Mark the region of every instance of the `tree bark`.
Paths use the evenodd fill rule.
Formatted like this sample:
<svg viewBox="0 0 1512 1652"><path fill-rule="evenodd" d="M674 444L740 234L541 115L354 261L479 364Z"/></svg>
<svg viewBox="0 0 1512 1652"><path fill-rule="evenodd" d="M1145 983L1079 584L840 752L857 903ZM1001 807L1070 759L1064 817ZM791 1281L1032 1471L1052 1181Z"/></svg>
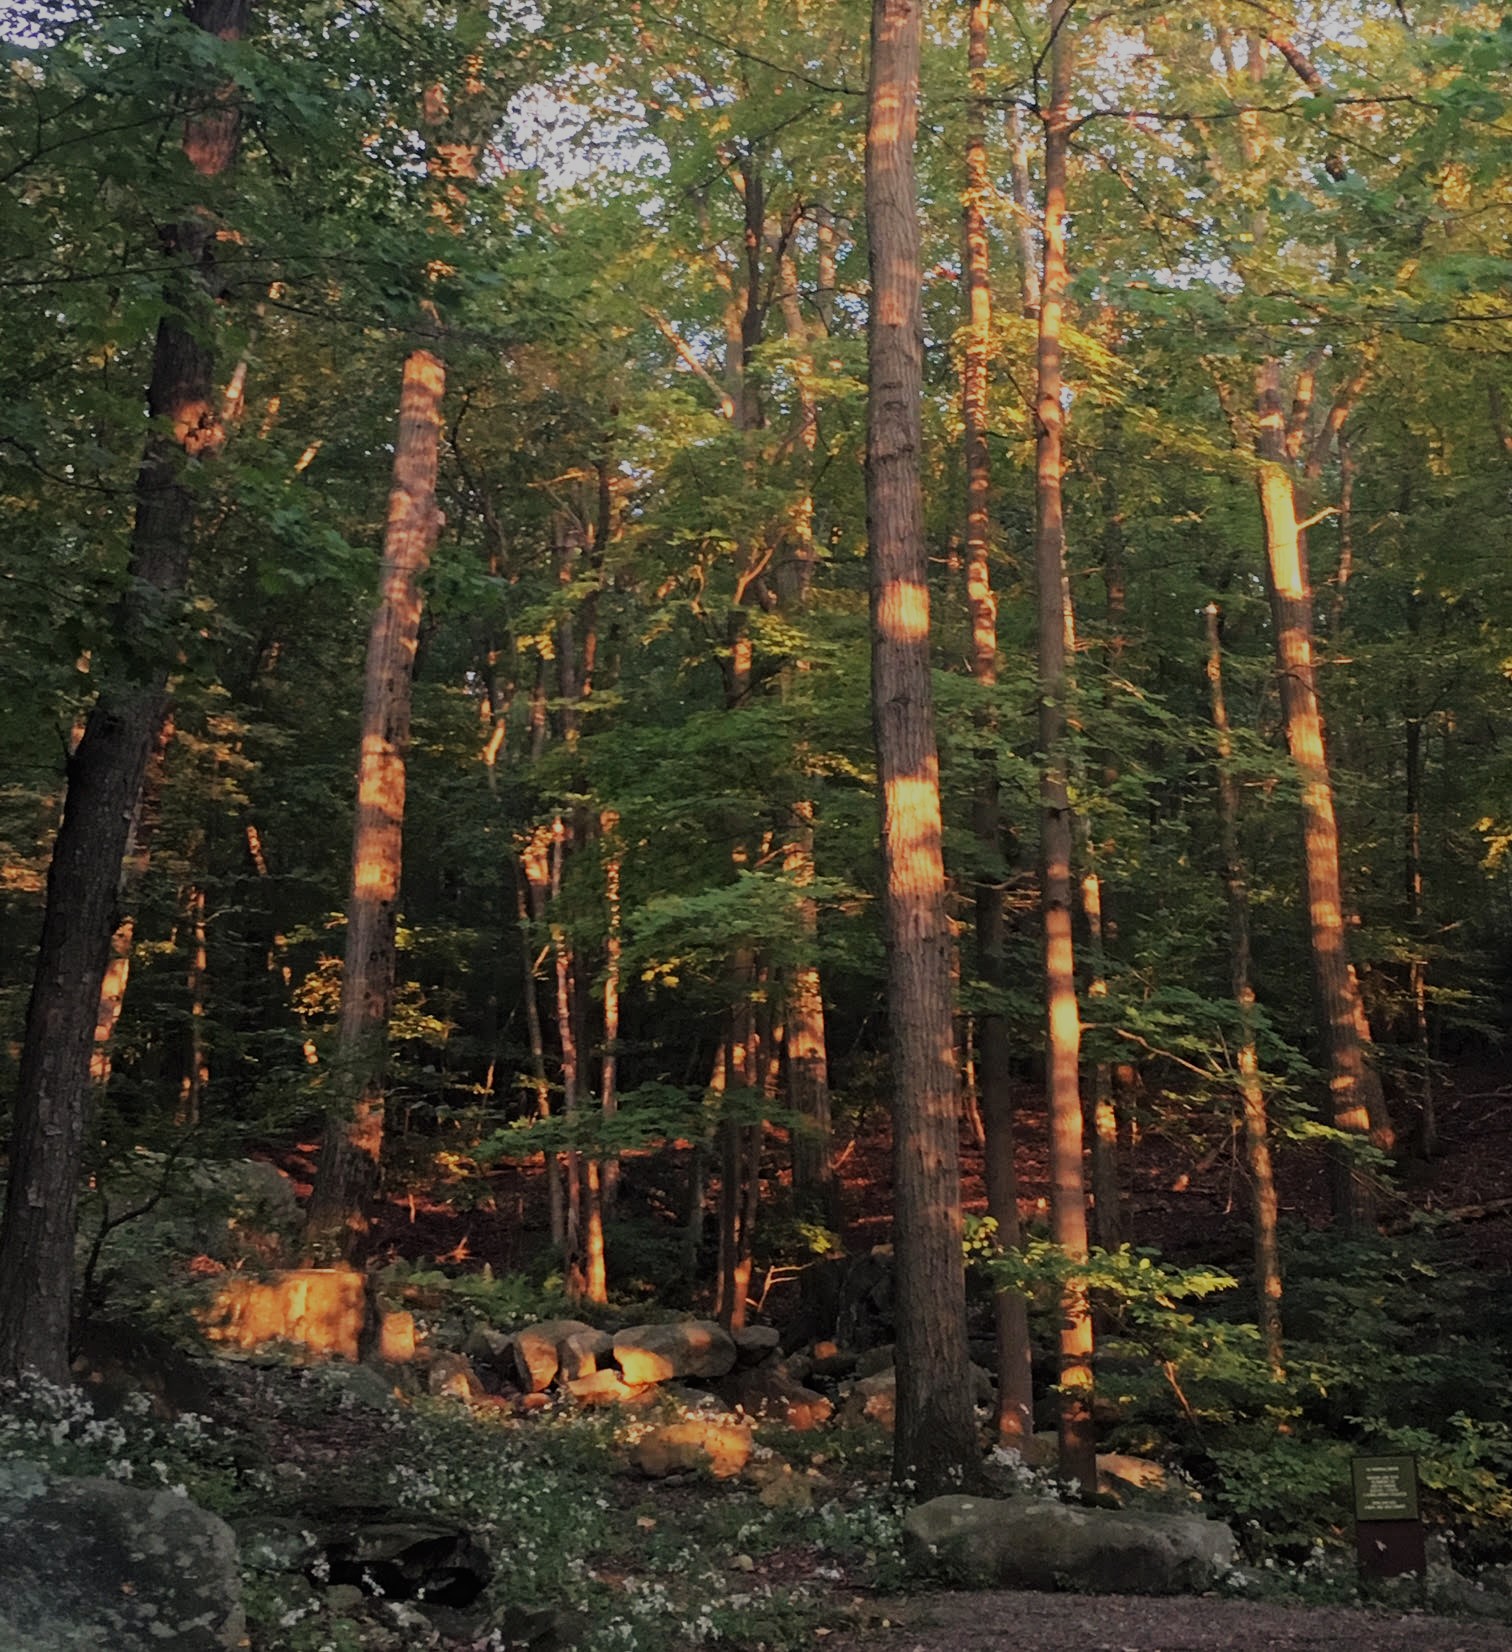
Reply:
<svg viewBox="0 0 1512 1652"><path fill-rule="evenodd" d="M191 561L198 470L221 446L210 305L221 296L215 265L215 221L209 212L193 208L161 234L177 261L155 342L147 401L153 424L138 474L127 591L116 613L119 668L106 679L68 764L65 809L50 863L43 927L22 1046L11 1140L5 1213L0 1228L0 1380L31 1370L59 1385L67 1380L78 1188L91 1089L90 1069L122 865L152 748L164 714L175 606ZM227 173L237 153L242 117L231 87L195 100L184 124L183 149L193 171L207 181ZM190 24L227 42L242 38L249 22L250 0L192 0Z"/></svg>
<svg viewBox="0 0 1512 1652"><path fill-rule="evenodd" d="M968 1371L952 1015L939 778L930 669L929 610L920 473L923 336L915 148L921 27L920 0L873 0L866 154L866 207L871 275L867 457L867 504L871 578L873 720L879 772L889 1019L895 1085L893 1105L897 1320L895 1476L926 1496L958 1484L974 1465L977 1450Z"/></svg>
<svg viewBox="0 0 1512 1652"><path fill-rule="evenodd" d="M1299 529L1294 482L1286 461L1277 364L1272 360L1263 365L1258 378L1257 482L1264 529L1268 584L1280 696L1289 750L1301 778L1304 867L1309 913L1311 958L1329 1062L1331 1122L1347 1138L1334 1160L1334 1207L1337 1220L1347 1231L1366 1232L1375 1225L1374 1180L1358 1165L1347 1139L1389 1145L1371 1119L1380 1112L1380 1082L1367 1063L1360 1031L1361 1007L1346 941L1338 829L1315 671L1312 599L1303 537Z"/></svg>
<svg viewBox="0 0 1512 1652"><path fill-rule="evenodd" d="M1047 1103L1050 1125L1052 1229L1057 1244L1071 1261L1086 1260L1088 1244L1079 1069L1080 1029L1072 929L1072 817L1068 786L1067 691L1064 517L1063 513L1064 425L1061 328L1067 284L1066 229L1072 50L1068 0L1050 0L1050 99L1045 118L1044 260L1037 351L1036 565L1039 609L1038 640L1041 774L1042 896L1047 1006ZM1095 1446L1091 1408L1093 1328L1085 1285L1073 1279L1063 1298L1059 1336L1060 1412L1060 1471L1091 1493L1096 1489Z"/></svg>
<svg viewBox="0 0 1512 1652"><path fill-rule="evenodd" d="M1281 1316L1282 1288L1277 1230L1278 1205L1270 1148L1267 1104L1260 1076L1256 1039L1256 1001L1250 977L1250 937L1247 877L1238 839L1239 793L1232 767L1232 740L1223 686L1220 612L1216 602L1205 607L1208 654L1207 670L1218 761L1218 798L1224 882L1229 912L1232 989L1240 1020L1240 1040L1237 1061L1242 1105L1247 1167L1251 1186L1254 1260L1259 1330L1274 1380L1285 1381L1284 1347Z"/></svg>
<svg viewBox="0 0 1512 1652"><path fill-rule="evenodd" d="M318 1170L307 1217L307 1241L314 1250L352 1257L367 1232L369 1203L377 1187L384 1128L388 1030L396 978L395 936L401 880L407 757L414 663L422 605L421 583L440 528L436 494L446 368L429 348L412 350L405 363L377 607L368 638L352 863L335 1082L340 1092L329 1110Z"/></svg>
<svg viewBox="0 0 1512 1652"><path fill-rule="evenodd" d="M995 1220L998 1246L1011 1251L1020 1245L1014 1107L1009 1070L1010 1047L1001 997L1007 987L1001 821L995 717L989 697L997 681L997 603L992 581L991 471L987 437L992 315L989 248L985 212L991 189L987 155L985 101L991 0L972 0L968 38L968 110L963 227L967 331L961 376L966 480L966 554L972 673L982 697L975 717L979 743L972 822L985 870L973 889L978 975L989 997L977 1020L977 1060L989 1215ZM1017 1289L996 1292L994 1318L998 1382L996 1424L1000 1436L1015 1439L1033 1432L1033 1399L1027 1299Z"/></svg>
<svg viewBox="0 0 1512 1652"><path fill-rule="evenodd" d="M130 978L135 934L135 902L151 862L151 844L157 828L167 752L173 736L173 718L171 710L164 718L156 737L133 820L117 898L122 908L110 941L109 959L101 987L90 1065L90 1082L97 1092L108 1084L112 1069L112 1046Z"/></svg>

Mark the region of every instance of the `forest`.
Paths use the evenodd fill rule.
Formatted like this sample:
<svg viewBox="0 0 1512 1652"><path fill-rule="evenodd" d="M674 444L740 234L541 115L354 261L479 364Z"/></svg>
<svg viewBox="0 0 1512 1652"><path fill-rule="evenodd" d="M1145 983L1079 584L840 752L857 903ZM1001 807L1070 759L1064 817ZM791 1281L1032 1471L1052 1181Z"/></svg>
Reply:
<svg viewBox="0 0 1512 1652"><path fill-rule="evenodd" d="M614 8L567 0L11 0L0 9L0 503L0 1527L21 1531L32 1494L89 1507L167 1487L235 1534L213 1617L172 1646L292 1648L885 1644L883 1603L944 1582L1042 1585L917 1522L961 1494L1197 1527L1198 1561L1169 1589L1059 1562L1049 1585L1359 1605L1408 1585L1356 1577L1351 1461L1412 1458L1424 1604L1512 1623L1512 1081L1512 18L1480 0L633 0ZM97 1641L0 1601L0 1648L137 1647L124 1627ZM0 1578L51 1598L48 1565L18 1540ZM305 1520L321 1541L274 1566L257 1545ZM1337 1644L1448 1646L1354 1627ZM1284 1644L1236 1621L1205 1645Z"/></svg>

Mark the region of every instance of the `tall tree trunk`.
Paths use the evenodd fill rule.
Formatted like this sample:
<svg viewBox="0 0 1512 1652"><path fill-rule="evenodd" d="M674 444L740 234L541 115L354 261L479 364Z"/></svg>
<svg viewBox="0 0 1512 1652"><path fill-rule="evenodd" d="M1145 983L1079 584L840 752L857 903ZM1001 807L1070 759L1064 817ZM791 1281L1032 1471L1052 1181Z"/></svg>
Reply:
<svg viewBox="0 0 1512 1652"><path fill-rule="evenodd" d="M1260 1075L1256 1038L1256 1002L1250 976L1250 935L1247 878L1239 842L1239 793L1232 767L1232 741L1223 685L1220 613L1216 602L1205 608L1208 652L1207 669L1218 762L1218 798L1225 887L1229 911L1232 988L1240 1023L1238 1067L1243 1116L1247 1168L1251 1187L1254 1261L1259 1328L1268 1363L1277 1382L1286 1378L1281 1315L1282 1287L1277 1230L1278 1205L1271 1158L1267 1105Z"/></svg>
<svg viewBox="0 0 1512 1652"><path fill-rule="evenodd" d="M930 624L920 472L923 335L915 147L921 31L920 0L873 0L866 154L866 207L871 275L867 457L867 503L871 574L873 720L879 772L889 1019L894 1078L893 1120L896 1257L897 1391L894 1473L925 1497L959 1483L975 1464L976 1444L968 1369L948 926L945 895L939 777L930 668Z"/></svg>
<svg viewBox="0 0 1512 1652"><path fill-rule="evenodd" d="M604 867L606 920L605 967L603 994L603 1051L601 1061L601 1109L607 1121L617 1115L619 1094L618 1076L622 942L621 880L623 851L618 835L619 815L610 809L600 814L600 831L604 849ZM620 1162L618 1153L605 1154L602 1169L602 1199L605 1215L612 1213L619 1182Z"/></svg>
<svg viewBox="0 0 1512 1652"><path fill-rule="evenodd" d="M815 900L802 896L799 909L804 949L789 975L786 996L786 1065L789 1104L801 1122L790 1137L794 1202L798 1215L837 1231L842 1219L834 1170L826 1028L821 975L818 963L818 912ZM777 563L775 582L780 611L800 615L807 603L816 559L813 530L812 466L818 438L818 411L812 391L813 361L799 299L796 267L789 256L781 262L782 310L786 332L799 350L796 365L799 399L797 445L804 472L802 489L792 517L789 553ZM784 871L800 889L810 885L814 876L815 809L811 800L802 797L793 804L784 857ZM784 675L784 690L809 664L797 659ZM800 747L794 760L801 763L806 752Z"/></svg>
<svg viewBox="0 0 1512 1652"><path fill-rule="evenodd" d="M165 776L167 752L173 736L173 718L171 709L160 724L134 815L119 887L120 914L110 940L109 959L102 983L90 1063L90 1082L97 1091L108 1085L112 1068L112 1043L122 1010L130 976L135 934L135 904L151 861L151 846L159 818L159 803Z"/></svg>
<svg viewBox="0 0 1512 1652"><path fill-rule="evenodd" d="M1068 786L1068 762L1064 517L1063 513L1064 425L1061 328L1067 283L1065 247L1072 59L1070 0L1050 0L1050 100L1045 119L1044 259L1037 355L1036 565L1039 609L1038 639L1040 716L1042 889L1047 1007L1047 1078L1053 1235L1071 1261L1085 1260L1088 1246L1079 1069L1080 1030L1072 930L1072 817ZM1060 1416L1060 1471L1091 1493L1096 1485L1092 1400L1093 1327L1085 1285L1073 1279L1064 1293L1059 1334Z"/></svg>
<svg viewBox="0 0 1512 1652"><path fill-rule="evenodd" d="M190 952L185 981L189 999L189 1019L185 1069L181 1082L179 1122L187 1127L200 1123L203 1098L210 1076L208 1055L204 1040L206 983L208 972L208 957L205 890L202 882L196 882L186 891L185 918L189 936Z"/></svg>
<svg viewBox="0 0 1512 1652"><path fill-rule="evenodd" d="M78 1191L91 1086L90 1069L122 865L154 740L163 720L168 670L176 649L164 639L190 566L199 469L221 446L210 306L221 295L215 267L216 223L210 212L191 208L160 236L177 260L154 347L147 401L153 424L138 475L127 588L115 617L121 672L103 687L68 763L65 810L51 858L43 927L22 1045L10 1147L6 1207L0 1227L0 1380L30 1370L60 1385L67 1377ZM242 118L232 87L194 98L184 126L183 149L192 171L207 181L227 173L237 153ZM242 38L249 22L250 0L192 0L190 24L227 42Z"/></svg>
<svg viewBox="0 0 1512 1652"><path fill-rule="evenodd" d="M973 804L973 830L986 871L973 888L978 974L990 998L977 1018L979 1087L983 1128L988 1206L1001 1248L1017 1249L1021 1239L1018 1205L1014 1108L1009 1069L1009 1037L1001 996L1007 989L1001 823L995 716L989 699L997 678L997 602L992 582L991 473L987 437L992 312L988 239L985 212L991 189L986 143L985 97L991 0L973 0L969 19L968 56L969 94L963 225L967 333L961 378L965 453L967 591L972 640L972 673L983 699L976 714L978 779ZM998 1383L996 1425L1004 1438L1019 1438L1033 1432L1033 1402L1027 1298L1017 1290L999 1290L994 1300L994 1318Z"/></svg>
<svg viewBox="0 0 1512 1652"><path fill-rule="evenodd" d="M1414 942L1420 948L1424 940L1424 885L1422 831L1423 728L1421 717L1414 714L1405 719L1405 758L1404 883ZM1439 1148L1429 1034L1428 1007L1428 962L1419 950L1414 952L1409 968L1409 989L1412 1001L1414 1040L1420 1064L1415 1147L1426 1158L1435 1157ZM1410 625L1414 634L1418 630L1415 600Z"/></svg>
<svg viewBox="0 0 1512 1652"><path fill-rule="evenodd" d="M1312 599L1303 537L1299 529L1293 478L1287 465L1277 363L1264 364L1258 378L1257 482L1263 522L1278 682L1289 750L1301 779L1304 862L1312 963L1329 1062L1332 1125L1347 1139L1334 1158L1334 1205L1336 1218L1347 1231L1366 1232L1375 1224L1374 1179L1358 1165L1347 1140L1371 1141L1373 1114L1380 1114L1379 1081L1367 1062L1360 1029L1361 1007L1347 948L1338 831L1315 672Z"/></svg>
<svg viewBox="0 0 1512 1652"><path fill-rule="evenodd" d="M546 1119L551 1115L550 1090L546 1069L544 1034L537 992L539 960L533 948L532 932L543 928L549 878L547 841L539 831L521 842L515 873L518 933L520 937L524 997L536 1117ZM566 1207L560 1159L554 1152L542 1155L547 1182L549 1222L552 1242L558 1253L566 1253Z"/></svg>
<svg viewBox="0 0 1512 1652"><path fill-rule="evenodd" d="M580 1110L581 1073L576 1012L575 953L563 924L553 919L550 931L554 963L555 1001L564 1118L571 1122ZM581 1154L569 1148L563 1157L566 1199L564 1254L567 1294L582 1295L585 1287L582 1250L584 1222ZM553 904L559 901L569 832L561 816L555 817L551 830L551 896Z"/></svg>
<svg viewBox="0 0 1512 1652"><path fill-rule="evenodd" d="M351 1257L367 1233L369 1204L376 1189L383 1143L388 1031L396 977L395 939L402 863L407 754L414 664L422 605L420 581L429 564L439 525L436 494L446 370L440 358L427 348L417 348L405 360L378 600L368 639L352 860L334 1097L327 1119L320 1160L307 1218L307 1241L313 1251Z"/></svg>

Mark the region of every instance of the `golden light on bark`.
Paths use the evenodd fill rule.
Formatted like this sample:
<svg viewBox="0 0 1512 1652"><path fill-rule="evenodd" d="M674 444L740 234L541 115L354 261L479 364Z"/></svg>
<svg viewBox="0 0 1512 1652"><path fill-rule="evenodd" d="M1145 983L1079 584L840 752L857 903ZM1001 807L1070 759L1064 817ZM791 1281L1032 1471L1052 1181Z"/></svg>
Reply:
<svg viewBox="0 0 1512 1652"><path fill-rule="evenodd" d="M930 626L930 603L927 585L908 581L899 581L880 597L877 607L877 626L889 640L904 643L927 643Z"/></svg>

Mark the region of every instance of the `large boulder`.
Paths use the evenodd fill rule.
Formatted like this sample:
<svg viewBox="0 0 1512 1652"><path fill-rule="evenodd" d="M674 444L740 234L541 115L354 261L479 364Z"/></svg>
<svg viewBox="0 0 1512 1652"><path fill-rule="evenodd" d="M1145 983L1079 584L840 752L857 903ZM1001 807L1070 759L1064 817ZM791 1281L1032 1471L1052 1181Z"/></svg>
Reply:
<svg viewBox="0 0 1512 1652"><path fill-rule="evenodd" d="M548 1388L556 1376L561 1365L560 1347L569 1337L592 1330L585 1322L572 1319L551 1319L527 1326L515 1334L513 1341L514 1357L520 1384L526 1393L540 1392Z"/></svg>
<svg viewBox="0 0 1512 1652"><path fill-rule="evenodd" d="M706 1320L630 1327L615 1335L612 1353L627 1384L636 1385L686 1378L717 1378L725 1375L734 1367L737 1351L733 1339L717 1324Z"/></svg>
<svg viewBox="0 0 1512 1652"><path fill-rule="evenodd" d="M751 1455L752 1440L749 1428L733 1422L691 1420L654 1429L639 1438L632 1449L634 1463L648 1477L661 1478L670 1474L705 1469L717 1479L733 1478L744 1468Z"/></svg>
<svg viewBox="0 0 1512 1652"><path fill-rule="evenodd" d="M770 1364L754 1369L738 1369L716 1384L716 1392L725 1403L740 1410L753 1419L777 1422L798 1431L810 1431L824 1425L833 1414L833 1404L826 1396L800 1384L779 1364Z"/></svg>
<svg viewBox="0 0 1512 1652"><path fill-rule="evenodd" d="M997 1500L949 1494L912 1509L904 1521L904 1549L911 1563L975 1586L1157 1595L1203 1592L1232 1566L1234 1551L1233 1536L1225 1525L1190 1516L1136 1514L1128 1511L1081 1508L1024 1497Z"/></svg>
<svg viewBox="0 0 1512 1652"><path fill-rule="evenodd" d="M12 1463L0 1472L0 1647L39 1652L190 1652L229 1652L246 1644L236 1541L227 1524L178 1494L137 1489L105 1478L48 1478L43 1472Z"/></svg>
<svg viewBox="0 0 1512 1652"><path fill-rule="evenodd" d="M586 1330L567 1336L559 1345L560 1372L563 1382L571 1382L593 1375L598 1371L600 1362L610 1357L613 1349L613 1336L606 1332L597 1330Z"/></svg>
<svg viewBox="0 0 1512 1652"><path fill-rule="evenodd" d="M779 1352L781 1337L775 1326L753 1325L739 1328L733 1331L732 1335L736 1346L738 1363L743 1367L759 1366Z"/></svg>
<svg viewBox="0 0 1512 1652"><path fill-rule="evenodd" d="M367 1278L361 1271L349 1268L304 1268L278 1271L263 1279L240 1273L229 1278L201 1318L209 1339L251 1352L273 1345L286 1345L308 1358L342 1358L356 1362L368 1318Z"/></svg>

